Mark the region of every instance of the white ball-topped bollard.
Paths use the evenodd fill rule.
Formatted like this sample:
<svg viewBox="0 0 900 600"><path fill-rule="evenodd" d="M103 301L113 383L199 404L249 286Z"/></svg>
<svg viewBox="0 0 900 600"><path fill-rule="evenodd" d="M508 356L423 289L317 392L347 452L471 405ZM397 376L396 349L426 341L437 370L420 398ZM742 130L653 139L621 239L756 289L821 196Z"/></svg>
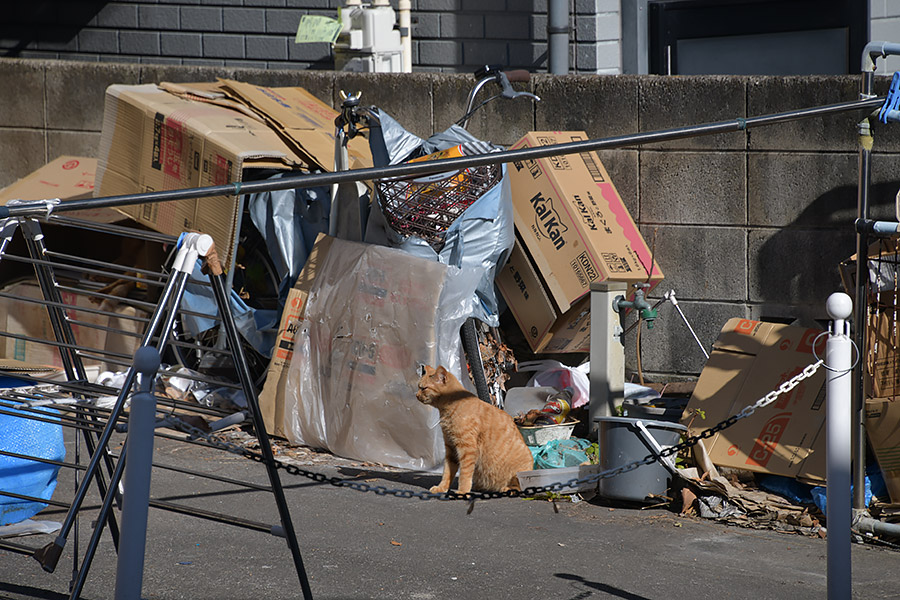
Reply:
<svg viewBox="0 0 900 600"><path fill-rule="evenodd" d="M852 299L845 293L841 292L837 292L830 295L826 302L826 310L831 318L837 320L846 320L852 314L853 306Z"/></svg>

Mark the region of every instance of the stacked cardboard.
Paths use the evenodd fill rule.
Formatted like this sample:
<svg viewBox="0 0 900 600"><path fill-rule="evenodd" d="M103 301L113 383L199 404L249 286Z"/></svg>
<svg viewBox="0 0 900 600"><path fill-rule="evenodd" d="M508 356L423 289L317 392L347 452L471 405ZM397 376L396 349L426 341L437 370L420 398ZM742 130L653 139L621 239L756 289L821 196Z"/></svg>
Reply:
<svg viewBox="0 0 900 600"><path fill-rule="evenodd" d="M596 152L583 152L576 155L558 156L513 163L509 171L514 210L517 242L507 265L497 277L497 285L534 352L589 352L589 294L590 282L610 280L654 285L663 279L663 275ZM514 144L513 149L527 148L586 140L585 132L531 132Z"/></svg>
<svg viewBox="0 0 900 600"><path fill-rule="evenodd" d="M97 178L97 196L106 196L232 184L235 192L258 169L295 170L329 169L333 164L334 120L338 113L301 88L270 88L224 80L216 84L112 85L107 90ZM143 204L122 208L122 212L152 229L175 236L188 229L211 234L224 264L229 264L234 250L241 205L236 195L224 194L206 198ZM351 165L368 167L371 162L365 142L360 139L351 145Z"/></svg>

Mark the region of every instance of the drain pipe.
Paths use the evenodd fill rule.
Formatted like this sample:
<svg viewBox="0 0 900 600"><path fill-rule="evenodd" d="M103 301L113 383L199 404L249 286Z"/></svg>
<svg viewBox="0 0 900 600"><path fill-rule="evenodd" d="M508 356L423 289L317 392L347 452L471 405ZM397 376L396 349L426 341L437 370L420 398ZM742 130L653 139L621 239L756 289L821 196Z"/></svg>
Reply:
<svg viewBox="0 0 900 600"><path fill-rule="evenodd" d="M852 416L853 442L853 469L852 474L854 510L865 510L865 463L866 447L865 424L865 398L863 368L863 361L859 361L855 380ZM871 174L871 155L874 142L871 125L871 113L858 123L859 144L858 165L858 219L868 220L869 208L869 186ZM859 349L865 348L865 330L867 303L867 289L868 277L863 276L868 270L867 260L869 240L866 230L857 234L857 279L855 292L855 330L854 341ZM900 44L873 40L865 46L862 54L860 100L873 98L873 85L877 59L892 55L900 55Z"/></svg>
<svg viewBox="0 0 900 600"><path fill-rule="evenodd" d="M859 533L889 537L900 539L900 524L896 523L887 523L871 518L866 510L854 510L852 525Z"/></svg>
<svg viewBox="0 0 900 600"><path fill-rule="evenodd" d="M569 69L569 14L568 10L569 4L568 0L549 0L548 9L548 23L547 27L548 41L548 66L550 74L567 74Z"/></svg>
<svg viewBox="0 0 900 600"><path fill-rule="evenodd" d="M411 22L411 0L398 0L398 11L399 29L401 38L402 58L402 72L408 73L412 72Z"/></svg>

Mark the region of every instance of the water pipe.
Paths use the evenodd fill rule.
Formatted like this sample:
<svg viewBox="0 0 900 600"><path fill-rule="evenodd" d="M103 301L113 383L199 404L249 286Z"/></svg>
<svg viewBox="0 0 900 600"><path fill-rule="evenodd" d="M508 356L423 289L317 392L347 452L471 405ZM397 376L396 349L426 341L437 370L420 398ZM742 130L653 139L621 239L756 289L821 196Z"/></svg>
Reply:
<svg viewBox="0 0 900 600"><path fill-rule="evenodd" d="M640 317L647 322L647 328L652 330L655 319L658 317L658 311L647 302L644 290L650 286L645 283L633 284L636 289L634 293L634 300L630 301L626 300L625 295L619 295L614 298L613 303L613 310L617 313L630 308L640 312Z"/></svg>
<svg viewBox="0 0 900 600"><path fill-rule="evenodd" d="M547 32L548 36L548 69L551 74L567 74L569 69L569 5L568 0L549 0Z"/></svg>
<svg viewBox="0 0 900 600"><path fill-rule="evenodd" d="M865 392L862 373L862 366L858 365L853 387L854 393L852 412L853 454L854 458L852 475L853 489L853 510L865 510L865 496L864 492L866 443L865 422ZM871 124L872 113L868 113L858 124L858 207L857 222L869 221L869 187L871 175L871 155L874 142ZM858 231L856 253L857 278L854 301L855 343L858 348L865 348L867 297L867 277L860 276L868 271L867 263L869 239L868 231ZM877 59L900 54L900 44L873 40L864 47L861 60L861 76L859 100L866 101L873 98L874 73Z"/></svg>
<svg viewBox="0 0 900 600"><path fill-rule="evenodd" d="M896 43L881 41L870 41L864 48L862 55L861 68L862 73L871 72L875 72L877 58L885 58L890 55L900 55L900 43Z"/></svg>

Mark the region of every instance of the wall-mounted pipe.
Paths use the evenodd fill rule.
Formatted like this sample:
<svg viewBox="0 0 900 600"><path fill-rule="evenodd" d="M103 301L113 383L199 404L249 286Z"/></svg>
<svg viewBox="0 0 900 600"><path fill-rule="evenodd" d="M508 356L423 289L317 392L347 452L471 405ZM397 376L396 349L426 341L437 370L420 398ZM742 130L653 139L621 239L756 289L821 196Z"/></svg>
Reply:
<svg viewBox="0 0 900 600"><path fill-rule="evenodd" d="M900 43L896 43L881 41L871 41L865 45L862 55L861 70L864 74L868 71L874 71L876 67L875 61L879 58L884 58L890 55L900 55Z"/></svg>
<svg viewBox="0 0 900 600"><path fill-rule="evenodd" d="M567 74L569 69L569 5L568 0L550 0L548 4L548 23L547 27L548 39L548 69L551 74Z"/></svg>
<svg viewBox="0 0 900 600"><path fill-rule="evenodd" d="M853 470L851 479L853 484L853 509L860 510L865 508L864 484L865 480L866 435L865 430L865 394L862 372L862 365L858 365L855 379L852 418L853 440ZM871 157L874 140L872 134L871 115L868 115L858 123L859 144L858 157L858 208L857 221L869 221L869 186L871 175ZM873 97L874 73L876 67L875 60L891 55L900 55L900 44L881 41L871 41L864 48L861 60L861 78L859 98L862 102ZM854 339L858 348L864 348L866 336L867 289L868 277L857 277L854 320L856 325ZM857 234L857 274L867 273L868 233L865 229Z"/></svg>
<svg viewBox="0 0 900 600"><path fill-rule="evenodd" d="M412 56L411 33L411 0L399 0L398 5L398 17L401 40L402 56L402 72L412 72Z"/></svg>

